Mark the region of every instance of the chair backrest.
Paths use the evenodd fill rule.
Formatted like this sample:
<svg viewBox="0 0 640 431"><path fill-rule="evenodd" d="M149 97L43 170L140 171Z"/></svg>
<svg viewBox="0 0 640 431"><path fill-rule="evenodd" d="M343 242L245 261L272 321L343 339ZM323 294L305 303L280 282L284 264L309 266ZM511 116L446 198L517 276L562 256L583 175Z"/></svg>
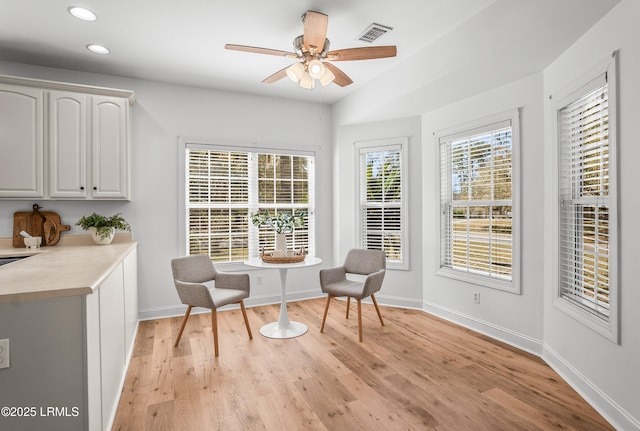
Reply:
<svg viewBox="0 0 640 431"><path fill-rule="evenodd" d="M201 254L199 255L191 255L172 259L171 264L174 280L178 280L186 282L199 283L215 280L217 272L208 255Z"/></svg>
<svg viewBox="0 0 640 431"><path fill-rule="evenodd" d="M358 249L351 249L346 256L344 264L345 272L355 274L366 275L374 273L382 269L386 269L386 253L382 250Z"/></svg>

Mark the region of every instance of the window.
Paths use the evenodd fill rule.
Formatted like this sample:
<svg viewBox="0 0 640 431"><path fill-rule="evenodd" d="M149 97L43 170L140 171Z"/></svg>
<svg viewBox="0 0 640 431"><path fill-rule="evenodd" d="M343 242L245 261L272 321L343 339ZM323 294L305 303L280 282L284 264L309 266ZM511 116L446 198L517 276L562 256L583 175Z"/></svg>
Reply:
<svg viewBox="0 0 640 431"><path fill-rule="evenodd" d="M274 249L276 235L272 229L252 226L249 215L257 211L268 212L306 213L305 226L295 229L288 239L289 248L305 248L311 255L315 254L314 237L314 156L299 154L280 154L263 151L238 151L237 149L194 144L186 144L185 154L186 164L186 216L186 248L188 254L208 254L214 262L235 262L258 256L260 249Z"/></svg>
<svg viewBox="0 0 640 431"><path fill-rule="evenodd" d="M408 269L408 256L406 192L406 184L405 177L406 173L405 150L407 143L406 137L396 139L356 143L356 149L359 162L358 175L359 212L358 247L370 249L381 249L385 251L387 256L387 267L393 269Z"/></svg>
<svg viewBox="0 0 640 431"><path fill-rule="evenodd" d="M518 112L514 111L437 134L436 139L440 156L440 254L438 274L512 292L519 293L517 247L517 223L518 207L516 199L518 135Z"/></svg>
<svg viewBox="0 0 640 431"><path fill-rule="evenodd" d="M616 250L617 238L616 177L615 102L612 66L587 84L559 101L557 111L559 192L559 250L558 269L560 306L570 310L572 314L612 339L617 341L617 288L616 283L617 261Z"/></svg>

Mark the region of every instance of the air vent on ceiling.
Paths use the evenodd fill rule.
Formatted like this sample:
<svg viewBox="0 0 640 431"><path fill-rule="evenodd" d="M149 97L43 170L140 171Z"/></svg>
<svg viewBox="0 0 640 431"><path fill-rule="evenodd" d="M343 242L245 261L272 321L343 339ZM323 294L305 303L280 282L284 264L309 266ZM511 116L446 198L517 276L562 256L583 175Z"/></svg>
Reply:
<svg viewBox="0 0 640 431"><path fill-rule="evenodd" d="M393 28L388 26L383 25L376 23L372 23L358 36L358 40L366 42L371 43L388 32L393 30Z"/></svg>

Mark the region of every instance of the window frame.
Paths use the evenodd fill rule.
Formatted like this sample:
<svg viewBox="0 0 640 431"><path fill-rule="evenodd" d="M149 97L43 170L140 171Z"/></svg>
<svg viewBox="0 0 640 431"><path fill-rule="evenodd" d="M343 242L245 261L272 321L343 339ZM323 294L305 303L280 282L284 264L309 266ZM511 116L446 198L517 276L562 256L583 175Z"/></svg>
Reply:
<svg viewBox="0 0 640 431"><path fill-rule="evenodd" d="M214 142L178 137L178 171L179 179L178 202L178 219L179 253L186 256L189 252L188 245L188 210L187 201L189 185L187 181L187 175L189 162L187 149L198 149L212 151L252 153L256 155L265 154L312 157L313 166L309 175L310 188L309 193L309 212L307 216L309 246L307 252L311 255L315 255L315 205L316 195L315 184L317 180L315 173L315 162L317 158L316 151L295 149L286 146L278 147L268 147ZM247 269L243 261L216 262L216 267L223 271L241 271ZM256 168L254 173L249 172L250 192L257 197L258 169L258 157L248 163ZM259 228L251 223L248 216L249 229L248 233L249 241L259 241ZM256 211L261 206L257 199L254 203L249 196L248 208L250 214ZM259 250L250 247L248 258L255 258L259 256Z"/></svg>
<svg viewBox="0 0 640 431"><path fill-rule="evenodd" d="M391 149L399 149L400 155L401 198L400 207L401 214L400 218L401 222L401 231L400 235L401 247L401 254L402 258L398 260L387 258L387 269L396 270L410 270L410 255L409 236L408 232L409 228L408 176L408 163L407 159L408 145L408 137L396 137L390 138L354 142L354 154L356 167L355 172L355 206L356 221L355 244L359 247L365 247L362 241L363 220L362 207L363 209L362 194L363 187L362 185L363 173L361 169L361 155L364 153L373 153L380 152Z"/></svg>
<svg viewBox="0 0 640 431"><path fill-rule="evenodd" d="M438 131L434 133L434 145L436 153L436 209L437 213L436 258L436 275L464 282L517 294L521 294L521 252L520 248L521 238L521 200L520 185L521 181L520 154L521 141L520 134L520 107ZM442 147L445 142L498 130L506 124L511 126L511 131L511 263L511 280L504 279L478 273L464 271L443 265L442 245L443 229L443 200L442 193L443 181L450 183L449 179L442 177ZM446 170L450 178L451 165Z"/></svg>
<svg viewBox="0 0 640 431"><path fill-rule="evenodd" d="M553 302L554 307L606 338L615 343L620 344L619 330L620 322L620 299L619 270L620 265L618 249L619 245L618 179L618 131L617 52L596 64L592 69L575 81L573 85L550 96L553 107L553 118L554 156L556 167L556 174L554 191L556 204L555 214L557 221L554 250L558 254L554 268L555 295ZM580 100L599 87L603 81L608 85L608 195L606 202L608 209L608 265L609 315L606 321L573 300L564 297L561 279L563 275L561 268L562 246L561 234L562 224L561 220L562 214L561 177L563 173L561 164L562 158L560 154L562 150L560 112L564 108Z"/></svg>

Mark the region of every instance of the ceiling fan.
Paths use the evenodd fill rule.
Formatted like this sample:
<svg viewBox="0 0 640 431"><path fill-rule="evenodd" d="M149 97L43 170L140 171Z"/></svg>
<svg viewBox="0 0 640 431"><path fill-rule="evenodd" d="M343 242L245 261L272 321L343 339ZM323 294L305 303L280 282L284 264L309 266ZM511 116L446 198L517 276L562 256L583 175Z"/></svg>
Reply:
<svg viewBox="0 0 640 431"><path fill-rule="evenodd" d="M301 87L310 89L314 87L316 78L324 86L332 82L342 87L349 85L353 82L346 74L330 62L340 61L361 60L395 57L397 52L396 46L360 47L329 51L330 42L326 37L328 22L328 15L313 11L307 11L302 17L304 28L304 33L294 39L293 44L296 52L292 52L242 45L226 44L225 49L286 57L301 60L280 70L262 81L264 83L274 83L287 76L295 82L299 82Z"/></svg>

